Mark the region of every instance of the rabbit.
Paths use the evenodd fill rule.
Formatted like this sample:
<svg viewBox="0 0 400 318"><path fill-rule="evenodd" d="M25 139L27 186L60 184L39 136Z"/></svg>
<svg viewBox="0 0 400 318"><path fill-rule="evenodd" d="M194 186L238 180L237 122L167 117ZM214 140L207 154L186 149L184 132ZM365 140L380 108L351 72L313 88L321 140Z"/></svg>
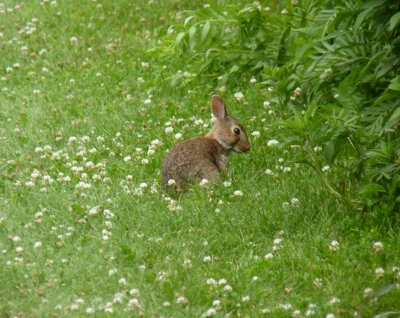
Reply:
<svg viewBox="0 0 400 318"><path fill-rule="evenodd" d="M162 183L168 188L172 188L179 192L183 191L184 185L192 181L206 179L210 182L214 183L220 181L220 172L228 169L228 157L231 152L243 153L249 151L251 147L244 129L240 123L235 119L228 115L223 99L215 94L211 94L211 107L213 115L216 117L216 121L210 132L205 136L201 136L178 143L169 151L163 163L162 172Z"/></svg>

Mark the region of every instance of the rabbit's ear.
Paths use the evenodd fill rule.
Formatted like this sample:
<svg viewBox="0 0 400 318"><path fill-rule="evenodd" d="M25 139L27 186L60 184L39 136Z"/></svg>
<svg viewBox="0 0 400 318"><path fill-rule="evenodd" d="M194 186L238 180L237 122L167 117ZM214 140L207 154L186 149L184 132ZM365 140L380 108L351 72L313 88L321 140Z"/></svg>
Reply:
<svg viewBox="0 0 400 318"><path fill-rule="evenodd" d="M211 98L212 111L215 117L220 120L227 116L227 113L225 105L223 100L219 95L213 94L212 93Z"/></svg>

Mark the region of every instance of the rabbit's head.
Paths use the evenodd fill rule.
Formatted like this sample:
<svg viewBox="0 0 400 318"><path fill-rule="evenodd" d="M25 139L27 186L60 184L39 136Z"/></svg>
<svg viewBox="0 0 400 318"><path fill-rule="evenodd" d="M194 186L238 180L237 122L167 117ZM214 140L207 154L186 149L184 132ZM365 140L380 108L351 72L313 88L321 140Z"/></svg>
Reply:
<svg viewBox="0 0 400 318"><path fill-rule="evenodd" d="M245 131L243 127L237 120L232 117L228 115L223 99L219 96L215 94L212 94L211 99L211 106L213 115L215 116L217 120L212 129L208 134L207 137L213 138L217 140L227 151L232 150L236 152L242 153L248 151L251 147L249 142Z"/></svg>

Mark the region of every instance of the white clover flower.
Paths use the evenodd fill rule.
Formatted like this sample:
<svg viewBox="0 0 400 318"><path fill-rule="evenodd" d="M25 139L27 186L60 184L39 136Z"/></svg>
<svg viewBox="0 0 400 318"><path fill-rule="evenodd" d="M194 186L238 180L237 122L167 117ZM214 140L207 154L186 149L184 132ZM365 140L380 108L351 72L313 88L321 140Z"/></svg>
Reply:
<svg viewBox="0 0 400 318"><path fill-rule="evenodd" d="M233 196L240 197L238 196L243 196L243 192L239 190L235 190L237 191L234 191Z"/></svg>
<svg viewBox="0 0 400 318"><path fill-rule="evenodd" d="M25 181L25 186L30 187L31 188L35 186L35 182L31 180L26 182Z"/></svg>
<svg viewBox="0 0 400 318"><path fill-rule="evenodd" d="M18 236L14 236L12 239L13 242L20 242L21 240L22 239Z"/></svg>
<svg viewBox="0 0 400 318"><path fill-rule="evenodd" d="M183 261L183 265L188 268L191 268L192 267L192 263L190 259L186 259Z"/></svg>
<svg viewBox="0 0 400 318"><path fill-rule="evenodd" d="M375 276L376 278L380 278L383 277L383 276L385 272L383 268L381 267L377 267L379 268L376 268L375 272Z"/></svg>
<svg viewBox="0 0 400 318"><path fill-rule="evenodd" d="M300 202L299 203L299 199L295 198L292 198L291 200L291 204L293 207L297 207L298 206Z"/></svg>
<svg viewBox="0 0 400 318"><path fill-rule="evenodd" d="M84 303L84 299L80 298L76 299L75 303L79 305L85 304Z"/></svg>
<svg viewBox="0 0 400 318"><path fill-rule="evenodd" d="M140 307L140 303L138 299L137 298L133 298L131 299L130 299L127 305L130 308L136 308Z"/></svg>
<svg viewBox="0 0 400 318"><path fill-rule="evenodd" d="M151 141L151 145L156 146L160 146L162 143L159 139L155 139Z"/></svg>
<svg viewBox="0 0 400 318"><path fill-rule="evenodd" d="M292 307L293 306L289 303L284 303L286 304L278 304L278 308L282 309L286 311L290 310Z"/></svg>
<svg viewBox="0 0 400 318"><path fill-rule="evenodd" d="M316 288L321 288L323 284L323 283L321 278L315 278L313 282L314 286L318 287Z"/></svg>
<svg viewBox="0 0 400 318"><path fill-rule="evenodd" d="M270 169L266 169L264 173L267 175L274 175L273 171Z"/></svg>
<svg viewBox="0 0 400 318"><path fill-rule="evenodd" d="M267 109L265 110L269 109L271 104L270 101L264 101L263 103L264 109Z"/></svg>
<svg viewBox="0 0 400 318"><path fill-rule="evenodd" d="M170 302L166 301L162 303L162 306L165 307L170 307L171 306Z"/></svg>
<svg viewBox="0 0 400 318"><path fill-rule="evenodd" d="M269 140L267 143L268 148L269 147L273 147L278 145L279 143L280 142L274 139L271 139L273 140Z"/></svg>
<svg viewBox="0 0 400 318"><path fill-rule="evenodd" d="M149 67L149 63L147 62L141 62L141 67L145 69L148 69Z"/></svg>
<svg viewBox="0 0 400 318"><path fill-rule="evenodd" d="M120 278L118 282L120 285L126 285L127 283L126 279L124 278Z"/></svg>
<svg viewBox="0 0 400 318"><path fill-rule="evenodd" d="M32 179L36 179L40 177L40 172L35 169L35 170L32 171L31 176Z"/></svg>
<svg viewBox="0 0 400 318"><path fill-rule="evenodd" d="M117 273L117 269L115 268L111 269L108 271L108 276L111 276Z"/></svg>
<svg viewBox="0 0 400 318"><path fill-rule="evenodd" d="M139 294L139 290L136 288L132 288L129 292L130 295L133 296L138 296Z"/></svg>
<svg viewBox="0 0 400 318"><path fill-rule="evenodd" d="M273 258L275 256L271 253L266 254L264 257L266 260L269 260Z"/></svg>
<svg viewBox="0 0 400 318"><path fill-rule="evenodd" d="M208 263L206 262L211 262L211 256L206 256L203 258L203 262Z"/></svg>
<svg viewBox="0 0 400 318"><path fill-rule="evenodd" d="M338 251L340 249L340 245L338 241L336 240L332 240L329 245L329 249L333 251Z"/></svg>
<svg viewBox="0 0 400 318"><path fill-rule="evenodd" d="M373 248L376 253L377 251L377 253L382 251L383 249L383 243L378 241L373 243Z"/></svg>
<svg viewBox="0 0 400 318"><path fill-rule="evenodd" d="M253 76L250 80L250 83L253 84L257 82L256 78L254 77Z"/></svg>
<svg viewBox="0 0 400 318"><path fill-rule="evenodd" d="M231 181L224 181L223 184L224 187L230 187L231 185Z"/></svg>
<svg viewBox="0 0 400 318"><path fill-rule="evenodd" d="M16 247L15 251L18 253L22 253L24 251L23 247L19 247L21 246L17 247Z"/></svg>
<svg viewBox="0 0 400 318"><path fill-rule="evenodd" d="M373 289L371 288L366 288L365 290L364 288L363 295L364 297L368 297L373 293Z"/></svg>
<svg viewBox="0 0 400 318"><path fill-rule="evenodd" d="M95 313L95 309L91 307L87 307L89 308L86 308L85 313L91 315L89 314L94 314Z"/></svg>
<svg viewBox="0 0 400 318"><path fill-rule="evenodd" d="M95 166L93 162L91 161L89 161L85 163L85 167L91 169L95 168Z"/></svg>
<svg viewBox="0 0 400 318"><path fill-rule="evenodd" d="M89 142L90 141L90 137L88 136L83 136L81 139L82 142L85 143Z"/></svg>
<svg viewBox="0 0 400 318"><path fill-rule="evenodd" d="M206 317L210 317L216 315L217 311L216 309L212 307L213 308L209 308L205 314Z"/></svg>
<svg viewBox="0 0 400 318"><path fill-rule="evenodd" d="M218 299L217 299L213 301L212 306L218 309L221 308L221 301Z"/></svg>
<svg viewBox="0 0 400 318"><path fill-rule="evenodd" d="M99 206L95 206L91 208L90 209L88 213L89 216L91 216L95 215L99 213Z"/></svg>
<svg viewBox="0 0 400 318"><path fill-rule="evenodd" d="M238 92L234 94L234 96L238 102L240 102L244 99L244 95L240 92Z"/></svg>
<svg viewBox="0 0 400 318"><path fill-rule="evenodd" d="M151 104L152 100L151 102L151 98L150 100L149 98L145 100L144 103L146 105Z"/></svg>
<svg viewBox="0 0 400 318"><path fill-rule="evenodd" d="M169 179L167 184L170 186L175 185L176 185L176 181L173 179Z"/></svg>
<svg viewBox="0 0 400 318"><path fill-rule="evenodd" d="M258 131L254 131L250 134L255 138L261 137L260 136L260 132Z"/></svg>
<svg viewBox="0 0 400 318"><path fill-rule="evenodd" d="M282 243L283 239L281 238L277 238L273 240L273 244L276 245L280 245Z"/></svg>
<svg viewBox="0 0 400 318"><path fill-rule="evenodd" d="M176 303L181 304L187 304L188 302L189 301L185 298L187 297L182 296L178 296L176 299Z"/></svg>
<svg viewBox="0 0 400 318"><path fill-rule="evenodd" d="M294 90L294 95L297 97L301 96L301 89L302 88L298 87Z"/></svg>
<svg viewBox="0 0 400 318"><path fill-rule="evenodd" d="M173 132L173 128L170 126L169 126L165 128L165 133L168 134L172 133Z"/></svg>
<svg viewBox="0 0 400 318"><path fill-rule="evenodd" d="M292 313L292 317L301 317L301 311L299 310L294 310Z"/></svg>
<svg viewBox="0 0 400 318"><path fill-rule="evenodd" d="M218 285L217 284L216 280L212 278L208 278L206 282L207 282L207 285L214 286Z"/></svg>
<svg viewBox="0 0 400 318"><path fill-rule="evenodd" d="M335 315L332 313L328 313L326 316L326 318L335 318Z"/></svg>
<svg viewBox="0 0 400 318"><path fill-rule="evenodd" d="M52 147L49 145L45 145L43 148L44 151L47 152L51 152L52 151Z"/></svg>
<svg viewBox="0 0 400 318"><path fill-rule="evenodd" d="M224 285L228 284L227 283L227 280L223 278L222 278L218 280L218 284L219 286Z"/></svg>
<svg viewBox="0 0 400 318"><path fill-rule="evenodd" d="M73 36L71 37L70 38L70 43L73 45L78 45L78 41L77 37Z"/></svg>
<svg viewBox="0 0 400 318"><path fill-rule="evenodd" d="M323 172L326 172L330 170L330 166L328 165L324 166L321 168L322 173Z"/></svg>
<svg viewBox="0 0 400 318"><path fill-rule="evenodd" d="M332 305L340 303L340 299L334 296L334 297L331 298L328 303L330 305Z"/></svg>
<svg viewBox="0 0 400 318"><path fill-rule="evenodd" d="M224 286L223 290L226 292L232 292L233 288L228 284Z"/></svg>
<svg viewBox="0 0 400 318"><path fill-rule="evenodd" d="M289 208L290 207L290 203L285 201L282 203L282 207L285 209Z"/></svg>
<svg viewBox="0 0 400 318"><path fill-rule="evenodd" d="M285 173L291 172L291 167L283 167L282 172Z"/></svg>
<svg viewBox="0 0 400 318"><path fill-rule="evenodd" d="M139 187L142 189L144 189L148 187L148 184L144 182L140 183Z"/></svg>
<svg viewBox="0 0 400 318"><path fill-rule="evenodd" d="M206 187L209 182L207 179L202 179L199 184L201 187Z"/></svg>
<svg viewBox="0 0 400 318"><path fill-rule="evenodd" d="M113 308L111 306L107 306L104 308L104 312L109 313L113 313Z"/></svg>
<svg viewBox="0 0 400 318"><path fill-rule="evenodd" d="M36 249L36 248L40 248L42 246L42 242L38 241L34 243L33 247Z"/></svg>
<svg viewBox="0 0 400 318"><path fill-rule="evenodd" d="M183 135L181 133L177 133L176 135L175 133L175 139L179 140L180 139L181 139Z"/></svg>

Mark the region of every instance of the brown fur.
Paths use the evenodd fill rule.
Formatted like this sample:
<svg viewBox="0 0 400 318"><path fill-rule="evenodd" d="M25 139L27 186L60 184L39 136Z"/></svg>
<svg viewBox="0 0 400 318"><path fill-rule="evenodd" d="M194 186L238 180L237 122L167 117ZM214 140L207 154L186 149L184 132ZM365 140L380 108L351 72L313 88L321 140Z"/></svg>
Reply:
<svg viewBox="0 0 400 318"><path fill-rule="evenodd" d="M176 184L174 188L180 192L185 183L198 179L199 180L206 179L211 182L217 182L220 178L219 172L227 170L228 166L228 156L230 152L235 151L240 153L248 151L250 147L246 134L242 126L233 118L228 115L222 98L217 95L213 94L211 98L212 111L217 120L211 131L204 137L198 137L185 141L179 143L173 147L167 155L164 161L162 171L162 181L166 186L169 180L175 180ZM234 129L240 129L240 133L236 134Z"/></svg>

